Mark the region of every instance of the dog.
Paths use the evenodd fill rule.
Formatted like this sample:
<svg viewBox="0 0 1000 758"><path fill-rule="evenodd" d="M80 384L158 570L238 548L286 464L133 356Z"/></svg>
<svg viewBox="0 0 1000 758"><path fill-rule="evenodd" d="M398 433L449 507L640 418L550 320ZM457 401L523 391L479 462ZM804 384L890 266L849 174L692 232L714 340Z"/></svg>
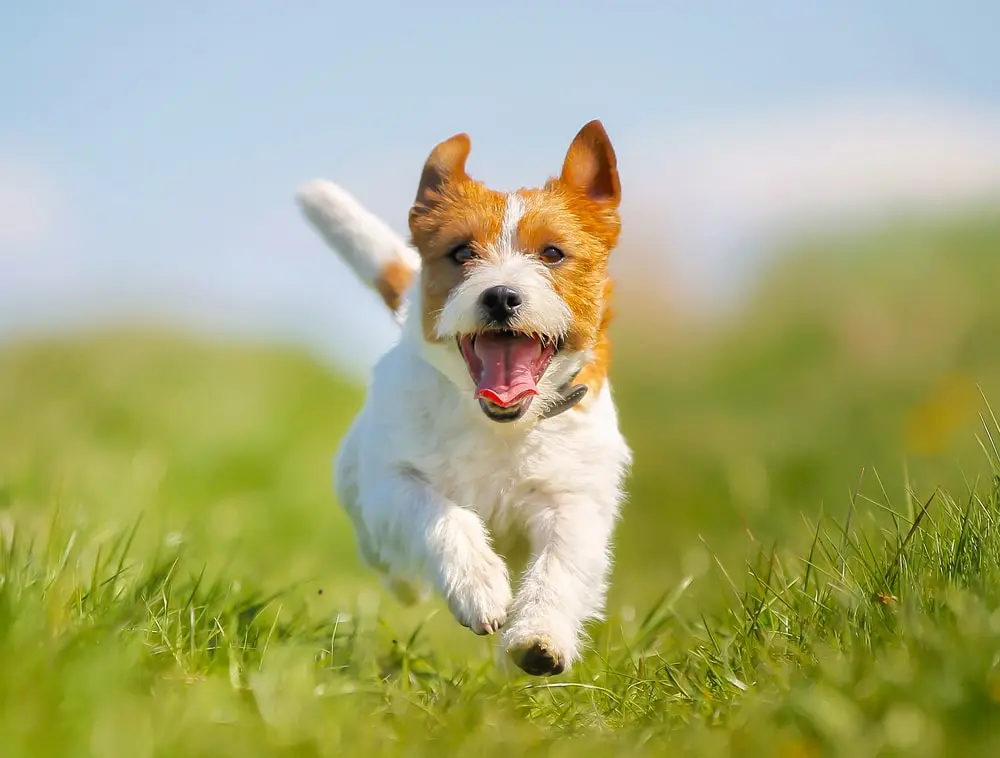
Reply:
<svg viewBox="0 0 1000 758"><path fill-rule="evenodd" d="M374 365L364 404L342 442L334 462L334 491L354 526L360 554L404 604L419 601L436 588L458 621L479 635L499 635L501 661L505 655L530 675L547 676L566 672L580 657L588 622L603 617L611 563L611 541L624 499L624 482L631 465L631 451L621 433L609 378L612 282L607 263L620 234L620 182L614 149L600 120L587 123L571 142L559 174L539 188L495 192L465 172L472 141L462 132L437 145L426 160L408 219L412 243L406 242L342 188L324 179L306 182L295 195L305 217L364 283L375 290L400 323L400 339ZM524 566L516 594L512 592L508 564Z"/></svg>

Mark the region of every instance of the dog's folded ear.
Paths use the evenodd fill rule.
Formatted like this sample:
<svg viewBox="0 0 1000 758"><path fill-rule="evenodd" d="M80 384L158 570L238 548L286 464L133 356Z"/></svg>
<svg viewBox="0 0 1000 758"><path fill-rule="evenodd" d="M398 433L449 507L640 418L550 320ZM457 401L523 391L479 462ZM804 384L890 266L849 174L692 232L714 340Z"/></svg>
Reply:
<svg viewBox="0 0 1000 758"><path fill-rule="evenodd" d="M610 140L600 120L593 120L582 127L571 144L565 158L560 180L564 183L593 201L617 207L621 198L621 191L616 156Z"/></svg>
<svg viewBox="0 0 1000 758"><path fill-rule="evenodd" d="M417 212L433 205L442 188L449 183L467 179L465 165L471 149L471 140L467 134L459 133L440 143L432 151L424 165L412 212Z"/></svg>

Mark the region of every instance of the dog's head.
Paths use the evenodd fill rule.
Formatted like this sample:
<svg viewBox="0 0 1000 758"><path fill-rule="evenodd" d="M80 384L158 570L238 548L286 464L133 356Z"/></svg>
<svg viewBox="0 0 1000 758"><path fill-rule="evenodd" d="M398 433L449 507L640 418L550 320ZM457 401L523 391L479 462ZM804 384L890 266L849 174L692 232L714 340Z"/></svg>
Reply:
<svg viewBox="0 0 1000 758"><path fill-rule="evenodd" d="M423 258L419 297L422 335L448 376L461 386L467 386L487 417L495 421L511 421L540 414L540 407L557 402L560 387L602 351L610 290L606 264L619 235L620 186L614 150L601 122L593 121L583 127L568 148L560 176L549 180L542 188L503 193L492 190L467 176L465 166L471 145L468 135L458 134L436 146L426 162L409 220L413 243ZM537 395L535 412L528 413Z"/></svg>

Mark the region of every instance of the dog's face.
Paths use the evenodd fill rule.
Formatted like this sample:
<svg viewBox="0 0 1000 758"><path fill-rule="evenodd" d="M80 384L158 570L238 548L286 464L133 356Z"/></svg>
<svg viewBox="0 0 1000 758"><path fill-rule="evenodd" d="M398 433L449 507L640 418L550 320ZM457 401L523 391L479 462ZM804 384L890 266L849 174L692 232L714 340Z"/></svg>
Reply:
<svg viewBox="0 0 1000 758"><path fill-rule="evenodd" d="M420 297L423 338L429 343L452 352L464 361L468 384L486 416L495 421L511 421L526 417L536 395L552 398L560 385L586 362L601 340L608 306L608 257L618 238L620 189L614 150L600 122L588 123L571 143L560 175L539 188L501 194L468 177L464 169L471 145L468 136L460 133L437 146L426 162L409 221L413 241L422 258Z"/></svg>

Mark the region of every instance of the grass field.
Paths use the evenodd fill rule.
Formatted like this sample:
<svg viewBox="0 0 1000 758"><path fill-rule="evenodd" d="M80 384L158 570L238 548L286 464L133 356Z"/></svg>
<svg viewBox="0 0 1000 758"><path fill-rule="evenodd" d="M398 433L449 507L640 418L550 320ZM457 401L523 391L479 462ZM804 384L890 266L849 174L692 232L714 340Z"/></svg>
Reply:
<svg viewBox="0 0 1000 758"><path fill-rule="evenodd" d="M593 628L594 648L570 675L546 681L495 671L487 643L455 625L440 602L405 611L394 604L356 559L352 534L329 489L330 457L361 397L360 391L298 353L159 335L119 333L23 343L0 351L0 756L311 756L479 753L521 755L997 755L1000 737L1000 431L988 401L1000 403L1000 224L987 215L946 225L913 224L859 237L803 244L780 262L734 326L680 337L639 335L635 324L650 311L624 304L615 379L625 431L637 453L629 501L619 533L608 622Z"/></svg>

